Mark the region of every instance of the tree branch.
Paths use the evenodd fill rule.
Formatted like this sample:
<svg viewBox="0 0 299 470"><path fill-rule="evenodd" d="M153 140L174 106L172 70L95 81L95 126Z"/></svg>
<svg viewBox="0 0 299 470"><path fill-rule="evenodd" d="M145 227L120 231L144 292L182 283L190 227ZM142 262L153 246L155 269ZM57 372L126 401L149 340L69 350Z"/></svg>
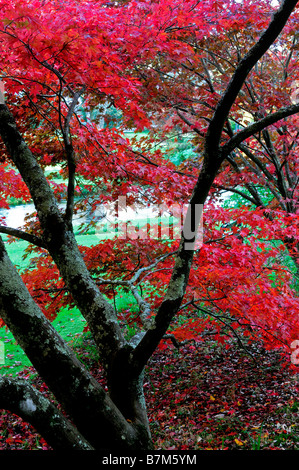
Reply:
<svg viewBox="0 0 299 470"><path fill-rule="evenodd" d="M252 354L244 344L242 340L238 334L235 330L229 323L224 320L229 320L232 324L235 320L236 321L241 325L240 321L235 319L233 319L224 315L218 315L211 311L207 309L203 308L199 306L194 302L192 302L192 306L199 311L200 311L215 318L220 322L224 324L232 333L236 338L241 348L243 348L253 359L256 363L256 360Z"/></svg>
<svg viewBox="0 0 299 470"><path fill-rule="evenodd" d="M212 185L216 188L221 189L225 191L232 192L239 195L254 205L259 205L256 200L252 198L245 193L233 187L227 187L222 185L216 184ZM261 201L258 202L261 203Z"/></svg>
<svg viewBox="0 0 299 470"><path fill-rule="evenodd" d="M73 99L68 111L63 128L63 135L65 146L68 165L68 180L67 199L67 203L65 216L65 220L67 224L71 224L72 219L73 215L74 205L75 178L76 166L75 159L75 155L72 143L70 137L70 122L76 106L80 97L84 91L86 87L82 87L82 89L78 91L74 94Z"/></svg>
<svg viewBox="0 0 299 470"><path fill-rule="evenodd" d="M198 205L204 204L222 162L220 142L223 129L231 108L249 73L254 66L265 53L279 35L296 5L297 0L284 0L278 10L274 15L269 25L260 38L239 63L220 101L210 122L206 136L204 150L204 161L188 207L187 218L192 219ZM194 253L194 249L186 249L187 238L183 228L180 245L167 291L154 319L153 325L145 334L131 355L132 367L140 372L166 332L172 319L177 312L183 299L188 281Z"/></svg>
<svg viewBox="0 0 299 470"><path fill-rule="evenodd" d="M3 376L0 379L0 409L5 409L19 416L34 427L54 450L93 450L93 448L78 431L58 409L46 398L37 390L25 381Z"/></svg>
<svg viewBox="0 0 299 470"><path fill-rule="evenodd" d="M33 299L9 258L0 236L0 315L3 320L35 368L66 412L70 415L77 428L94 447L121 448L126 442L133 442L136 438L135 430L127 421L95 378L89 373L63 339L44 315ZM121 430L119 435L118 442L109 442L109 436L115 435L113 429L115 425Z"/></svg>
<svg viewBox="0 0 299 470"><path fill-rule="evenodd" d="M163 261L167 258L174 255L177 252L171 252L156 259L152 264L139 268L134 274L131 279L126 280L118 279L108 280L110 279L97 278L97 284L106 284L124 286L128 287L131 291L135 298L138 305L140 309L140 318L143 325L145 329L149 329L152 325L152 321L150 317L152 310L151 305L140 295L138 291L138 287L143 279L139 280L141 276L145 273L151 274L150 273L159 263ZM134 344L136 339L133 339Z"/></svg>
<svg viewBox="0 0 299 470"><path fill-rule="evenodd" d="M226 143L222 147L222 158L225 158L237 147L246 139L263 130L270 125L275 123L282 119L297 113L299 112L299 104L295 104L281 109L259 120L248 126L244 129L240 131L236 134Z"/></svg>
<svg viewBox="0 0 299 470"><path fill-rule="evenodd" d="M237 97L248 75L257 62L261 59L280 34L297 3L297 0L284 0L277 11L275 12L269 25L256 43L240 61L222 97L217 106L206 136L206 152L210 155L210 159L217 154L224 125L231 108Z"/></svg>
<svg viewBox="0 0 299 470"><path fill-rule="evenodd" d="M0 104L0 133L8 151L12 158L29 190L37 211L47 249L55 262L68 289L82 314L85 318L90 328L99 351L103 360L102 364L106 368L112 359L113 355L126 343L124 339L113 308L100 292L90 274L79 250L72 228L67 225L60 211L54 194L41 168L20 133L13 117L5 104Z"/></svg>
<svg viewBox="0 0 299 470"><path fill-rule="evenodd" d="M1 225L0 226L0 232L26 241L38 247L42 248L47 249L46 245L42 238L35 236L37 235L30 234L18 229Z"/></svg>

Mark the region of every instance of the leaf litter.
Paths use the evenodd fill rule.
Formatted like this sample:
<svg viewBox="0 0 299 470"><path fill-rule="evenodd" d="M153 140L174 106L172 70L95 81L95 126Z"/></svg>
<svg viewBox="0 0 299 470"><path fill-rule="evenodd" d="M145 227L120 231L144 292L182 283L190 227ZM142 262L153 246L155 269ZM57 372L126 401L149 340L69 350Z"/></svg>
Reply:
<svg viewBox="0 0 299 470"><path fill-rule="evenodd" d="M171 347L156 351L146 368L144 388L153 439L157 450L299 450L299 423L298 372L281 366L278 355L260 350L256 362L241 349L233 345L228 349L210 340L199 346L189 344L177 349ZM14 414L3 410L0 414L0 450L52 450L33 427ZM20 378L27 378L35 386L55 402L47 388L32 368L28 368L18 374ZM83 350L78 352L94 376L105 386L105 381L93 355L85 355Z"/></svg>

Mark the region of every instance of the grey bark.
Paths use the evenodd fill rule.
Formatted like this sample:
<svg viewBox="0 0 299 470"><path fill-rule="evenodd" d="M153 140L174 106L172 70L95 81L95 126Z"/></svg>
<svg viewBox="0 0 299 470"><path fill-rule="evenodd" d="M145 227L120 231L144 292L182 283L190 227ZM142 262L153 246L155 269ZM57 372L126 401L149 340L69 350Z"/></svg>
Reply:
<svg viewBox="0 0 299 470"><path fill-rule="evenodd" d="M25 421L30 423L44 438L51 447L56 450L93 450L93 448L78 431L56 407L37 390L25 381L16 379L9 377L0 377L0 409L7 409L21 417Z"/></svg>
<svg viewBox="0 0 299 470"><path fill-rule="evenodd" d="M3 243L0 237L0 315L42 378L69 415L78 429L93 447L117 448L142 446L136 431L129 423L97 381L91 376L43 314L31 296L8 256Z"/></svg>

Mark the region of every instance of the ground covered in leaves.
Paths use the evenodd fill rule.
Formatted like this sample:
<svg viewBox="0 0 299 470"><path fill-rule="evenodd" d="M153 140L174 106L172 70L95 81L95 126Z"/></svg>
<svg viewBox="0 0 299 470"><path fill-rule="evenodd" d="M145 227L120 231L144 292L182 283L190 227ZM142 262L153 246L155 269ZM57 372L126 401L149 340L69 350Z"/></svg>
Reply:
<svg viewBox="0 0 299 470"><path fill-rule="evenodd" d="M155 354L147 368L144 386L153 437L157 449L184 450L299 450L299 417L298 376L279 366L276 355L264 355L261 350L257 351L257 362L242 350L235 347L227 350L212 341L198 346L189 345L177 350L168 348ZM19 417L5 411L0 411L0 450L51 450L47 444L28 423L23 422ZM86 339L86 343L78 353L99 380L104 383L91 352L90 340ZM29 368L18 375L29 380L38 388L50 396L46 386L41 382L34 370Z"/></svg>

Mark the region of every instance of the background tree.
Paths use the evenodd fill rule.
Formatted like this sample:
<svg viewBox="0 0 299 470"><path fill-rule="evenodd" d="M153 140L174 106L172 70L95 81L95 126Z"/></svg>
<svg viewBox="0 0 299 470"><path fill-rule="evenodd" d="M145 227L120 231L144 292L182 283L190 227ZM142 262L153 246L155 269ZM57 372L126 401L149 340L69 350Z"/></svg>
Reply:
<svg viewBox="0 0 299 470"><path fill-rule="evenodd" d="M298 101L298 38L295 13L288 25L272 47L255 66L245 81L242 89L232 107L222 135L223 149L227 155L220 172L213 185L213 197L217 197L225 190L239 195L247 206L267 209L257 213L268 218L284 220L283 228L273 224L274 230L278 230L277 239L283 240L298 270L297 222L298 200L297 148L297 116L284 117L268 127L254 131L254 127L247 131L248 124L252 125L283 106L288 107ZM155 92L163 104L168 126L179 126L193 136L194 149L203 151L206 129L230 77L234 72L249 45L255 42L268 20L269 10L269 2L263 2L257 5L252 2L242 2L242 5L234 4L221 15L216 15L214 10L210 9L210 19L214 27L206 37L191 28L181 28L177 25L170 27L172 32L180 30L179 42L194 48L193 56L174 57L169 51L161 53L156 62L149 67L145 64L138 69L141 80L148 81L151 93ZM192 167L199 168L202 162L197 157L185 160L180 169L192 171Z"/></svg>
<svg viewBox="0 0 299 470"><path fill-rule="evenodd" d="M192 2L128 2L114 5L96 2L2 2L1 39L4 52L2 70L7 92L7 104L0 104L0 131L3 142L2 193L4 197L14 195L34 202L37 218L26 230L16 230L2 225L0 231L29 241L40 256L36 272L20 275L9 259L2 240L0 246L0 301L1 317L67 414L68 418L51 405L49 401L28 384L1 377L1 406L17 413L33 424L54 448L101 449L151 449L152 444L143 393L143 374L145 365L162 340L182 305L183 298L196 309L201 308L192 296L203 272L207 282L200 287L209 301L223 311L228 308L251 327L251 319L243 316L245 302L250 309L256 294L252 285L249 294L232 296L222 290L224 304L217 305L211 295L213 286L207 270L225 282L224 272L216 269L215 258L223 262L225 253L203 248L195 251L185 225L178 243L171 244L136 241L128 248L126 240L111 241L90 249L78 246L73 228L73 217L78 208L75 197L82 189L93 196L87 199L94 207L126 194L130 203L146 198L152 203L189 202L187 216L194 214L197 206L205 203L223 162L245 140L279 121L299 111L299 104L285 105L265 116L259 116L255 123L223 139L230 113L242 95L241 90L251 72L271 47L283 29L297 3L293 0L285 0L272 18L267 13L260 26L266 29L242 50L234 70L228 73L230 79L214 102L207 129L200 129L201 140L200 171L188 177L152 145L152 152L143 152L143 142L129 141L117 129L102 125L103 115L111 104L123 114L122 126L136 130L150 127L156 115L161 119L166 101L161 100L160 85L171 94L172 88L162 67L172 65L172 75L177 83L177 71L172 61L197 60L196 47L188 42L191 34L201 41L210 39L220 27L228 31L234 26L236 10L240 9L240 22L243 14L240 4L211 1L203 5ZM77 358L50 323L47 302L36 297L37 288L33 275L50 272L41 270L44 259L52 271L53 286L65 294L60 302L75 303L84 317L93 337L107 376L108 392L104 390ZM101 286L115 283L132 290L140 309L140 330L128 340L116 312ZM268 321L271 328L277 326L276 311L284 301L278 319L283 325L280 340L287 341L297 334L293 313L298 303L288 282L283 289L280 283L272 292L273 310ZM149 272L157 273L163 260L166 277L157 277L164 295L150 304L136 289ZM245 247L237 237L233 236L228 248L227 264L231 269L247 262ZM60 164L67 181L67 186L52 185L44 174L45 166ZM260 269L274 252L265 250L251 270ZM172 105L179 117L184 116L186 99L193 100L193 95L185 96L183 104ZM260 289L269 287L269 277L260 273ZM205 242L210 248L216 229L208 224L211 238ZM145 75L155 61L160 73ZM100 114L86 120L87 116L96 105ZM266 309L260 313L260 328L267 318ZM244 287L247 274L240 269ZM79 103L88 114L79 113ZM182 101L182 95L176 94L173 99ZM40 286L49 281L40 277ZM227 240L227 232L217 233ZM259 247L256 240L251 253ZM121 268L126 259L126 273ZM57 203L66 200L62 209ZM232 235L244 235L237 230ZM225 13L219 16L220 6Z"/></svg>

